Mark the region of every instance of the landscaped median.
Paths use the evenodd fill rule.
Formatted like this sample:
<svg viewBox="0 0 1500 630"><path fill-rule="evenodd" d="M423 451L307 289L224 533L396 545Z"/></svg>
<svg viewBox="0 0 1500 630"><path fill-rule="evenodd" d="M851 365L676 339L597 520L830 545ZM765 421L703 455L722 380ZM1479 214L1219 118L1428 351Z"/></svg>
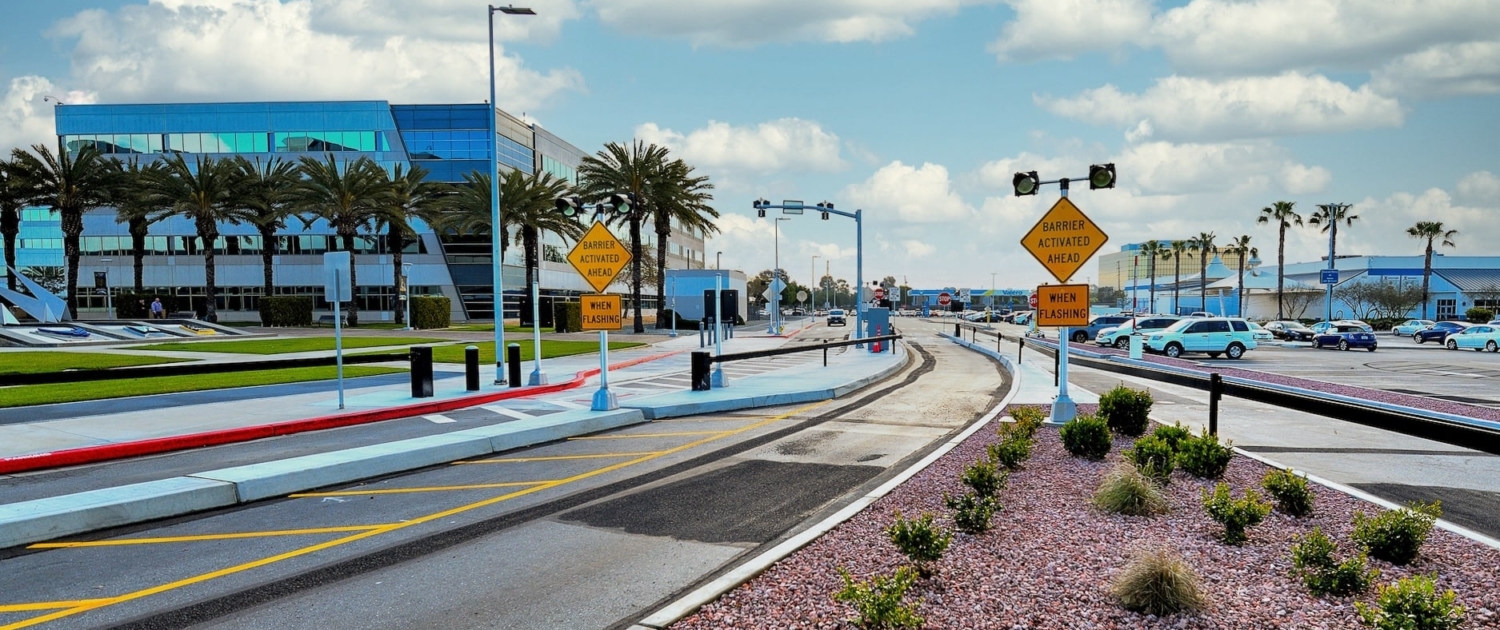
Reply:
<svg viewBox="0 0 1500 630"><path fill-rule="evenodd" d="M1037 425L1046 408L1011 414L1033 421L983 428L868 508L671 627L680 629L900 627L945 628L1358 628L1364 619L1376 628L1453 628L1446 623L1462 617L1465 628L1500 628L1500 550L1431 525L1431 507L1393 512L1329 488L1298 483L1301 478L1231 452L1216 440L1168 427L1139 441L1128 435L1146 427L1122 426L1111 408L1097 424L1080 423L1067 430L1072 455L1057 430ZM1442 621L1418 625L1395 625L1393 616L1404 610ZM1311 514L1294 516L1301 487L1311 493ZM1435 578L1436 589L1426 593L1423 577ZM999 509L990 516L985 509L989 500ZM1244 542L1231 542L1243 527Z"/></svg>
<svg viewBox="0 0 1500 630"><path fill-rule="evenodd" d="M163 364L190 361L189 359L109 353L90 353L55 351L22 351L18 352L0 352L0 376L15 374L29 374L83 370L100 370L113 368Z"/></svg>
<svg viewBox="0 0 1500 630"><path fill-rule="evenodd" d="M196 375L143 377L92 381L85 383L67 383L6 387L0 397L0 408L84 401L161 394L329 380L337 377L337 367L325 366L246 371ZM343 373L346 378L356 378L406 372L400 368L361 366L346 366Z"/></svg>
<svg viewBox="0 0 1500 630"><path fill-rule="evenodd" d="M174 342L132 347L133 350L220 353L268 355L335 350L335 338L330 335L313 337L287 337L271 339L228 341ZM393 347L452 342L444 339L412 337L344 336L342 340L343 350L379 347Z"/></svg>

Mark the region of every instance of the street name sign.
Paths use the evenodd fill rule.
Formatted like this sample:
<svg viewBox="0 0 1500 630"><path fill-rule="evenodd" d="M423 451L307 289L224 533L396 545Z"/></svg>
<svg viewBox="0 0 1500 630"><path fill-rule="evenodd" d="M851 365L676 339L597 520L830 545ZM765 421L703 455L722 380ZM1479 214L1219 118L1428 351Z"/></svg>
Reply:
<svg viewBox="0 0 1500 630"><path fill-rule="evenodd" d="M567 258L569 262L595 291L602 293L632 259L629 249L607 229L602 222L595 222L568 254Z"/></svg>
<svg viewBox="0 0 1500 630"><path fill-rule="evenodd" d="M1037 293L1036 319L1038 326L1072 327L1088 325L1090 316L1089 301L1089 286L1085 284L1038 286Z"/></svg>
<svg viewBox="0 0 1500 630"><path fill-rule="evenodd" d="M621 296L613 294L585 294L580 297L582 308L582 330L619 330L623 328L624 322Z"/></svg>
<svg viewBox="0 0 1500 630"><path fill-rule="evenodd" d="M1326 285L1337 285L1339 282L1339 272L1336 270L1322 270L1320 273L1320 283Z"/></svg>
<svg viewBox="0 0 1500 630"><path fill-rule="evenodd" d="M1023 238L1021 244L1061 283L1066 283L1109 238L1067 198L1063 197L1053 206Z"/></svg>

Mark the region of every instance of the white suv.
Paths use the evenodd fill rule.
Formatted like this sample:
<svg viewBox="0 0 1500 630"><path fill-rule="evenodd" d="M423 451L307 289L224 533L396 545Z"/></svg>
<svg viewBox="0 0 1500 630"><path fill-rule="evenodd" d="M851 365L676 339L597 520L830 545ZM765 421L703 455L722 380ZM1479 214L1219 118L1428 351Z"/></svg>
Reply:
<svg viewBox="0 0 1500 630"><path fill-rule="evenodd" d="M1244 319L1213 317L1214 318L1185 319L1159 332L1151 334L1146 341L1147 348L1153 352L1158 352L1174 358L1186 352L1203 352L1214 358L1224 355L1231 359L1240 359L1245 351L1255 349L1257 345L1248 322Z"/></svg>

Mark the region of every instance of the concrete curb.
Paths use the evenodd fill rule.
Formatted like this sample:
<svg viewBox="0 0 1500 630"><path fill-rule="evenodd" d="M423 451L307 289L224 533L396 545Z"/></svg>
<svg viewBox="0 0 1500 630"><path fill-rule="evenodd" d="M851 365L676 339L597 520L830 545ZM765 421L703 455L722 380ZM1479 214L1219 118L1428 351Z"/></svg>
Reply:
<svg viewBox="0 0 1500 630"><path fill-rule="evenodd" d="M212 480L176 477L171 478L0 506L0 549L91 531L232 505L236 502L235 486L231 484Z"/></svg>
<svg viewBox="0 0 1500 630"><path fill-rule="evenodd" d="M664 628L691 614L729 591L751 580L775 563L797 551L851 518L932 464L995 419L1020 390L1012 364L1004 357L996 357L1013 376L1011 389L999 403L958 435L941 445L930 454L878 487L812 527L801 532L660 609L631 627L631 630L652 630Z"/></svg>

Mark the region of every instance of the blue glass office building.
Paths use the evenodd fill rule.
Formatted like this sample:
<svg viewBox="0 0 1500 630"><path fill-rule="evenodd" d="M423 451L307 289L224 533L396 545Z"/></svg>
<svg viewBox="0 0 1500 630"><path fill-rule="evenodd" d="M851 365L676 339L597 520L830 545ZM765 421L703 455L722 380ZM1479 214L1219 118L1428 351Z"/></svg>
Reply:
<svg viewBox="0 0 1500 630"><path fill-rule="evenodd" d="M433 105L394 105L381 101L62 105L56 107L57 142L69 152L90 144L112 159L154 160L170 154L321 159L330 154L343 161L367 157L390 169L399 164L427 168L430 181L461 183L465 174L489 168L490 130L494 128L501 170L545 171L573 182L584 152L554 134L485 104ZM219 315L226 320L256 320L256 300L264 292L261 252L274 247L276 294L315 296L322 311L321 254L340 248L333 229L320 219L306 226L296 219L271 243L264 243L250 225L220 225L221 237L215 244ZM403 250L403 262L412 263L410 283L415 294L447 295L453 301L455 319L493 319L491 243L488 236L439 235L419 224L420 238ZM199 305L206 298L202 249L192 222L174 216L152 226L143 285L150 290L169 290ZM92 288L94 271L107 271L111 287L130 287L133 281L129 233L112 208L102 208L85 216L79 282ZM361 311L372 311L370 319L390 319L398 305L392 288L395 271L385 240L372 233L359 238L354 251L360 285L356 293ZM45 209L26 210L17 262L23 266L62 266L60 223ZM573 296L588 289L560 257L565 244L548 234L541 279L545 294ZM703 267L702 235L678 230L671 239L669 267ZM507 316L516 317L524 279L520 248L510 248L506 258ZM102 313L105 298L80 290L80 309Z"/></svg>

